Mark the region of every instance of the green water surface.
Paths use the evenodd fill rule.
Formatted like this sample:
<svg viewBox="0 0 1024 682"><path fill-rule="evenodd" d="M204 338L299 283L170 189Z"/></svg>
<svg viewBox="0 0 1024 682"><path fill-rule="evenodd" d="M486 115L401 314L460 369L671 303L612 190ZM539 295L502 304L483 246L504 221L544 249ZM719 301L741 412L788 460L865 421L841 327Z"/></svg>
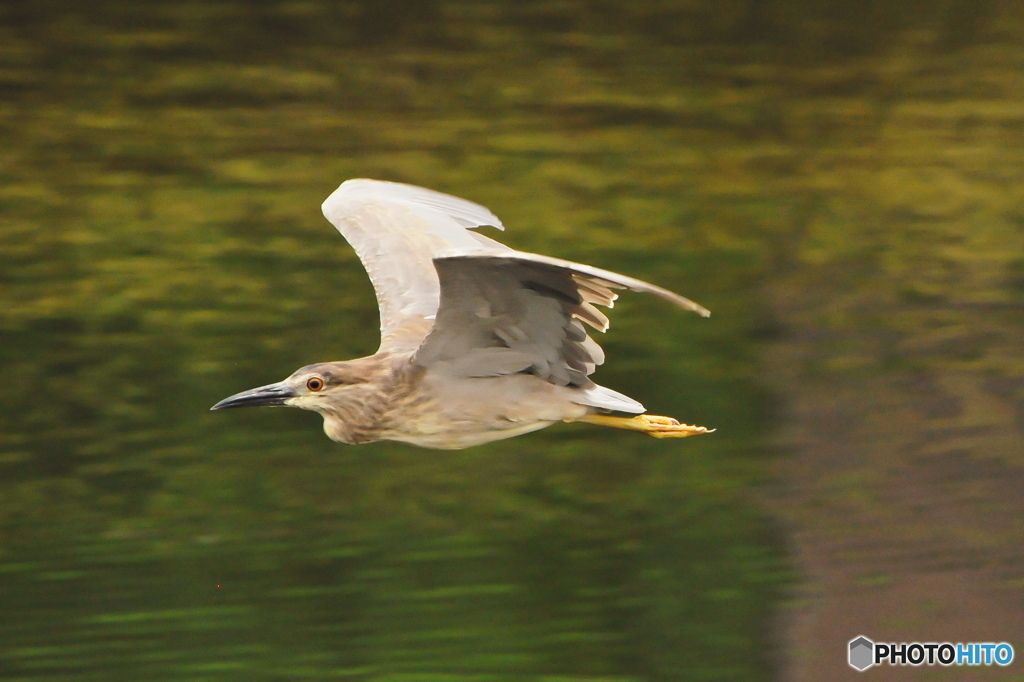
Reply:
<svg viewBox="0 0 1024 682"><path fill-rule="evenodd" d="M764 192L760 179L791 177L838 121L874 116L871 103L785 130L777 97L783 90L823 97L858 87L855 73L823 74L820 61L876 50L886 34L869 27L830 32L833 3L807 3L822 34L784 31L799 3L390 2L7 2L0 13L0 678L7 680L365 680L374 682L764 680L777 668L774 610L787 576L779 532L750 499L770 460L775 402L761 383L761 348L777 331L758 288L778 257L773 241L818 195L793 198L783 181ZM506 244L620 271L681 292L714 311L707 321L641 295L624 296L614 311L598 381L640 399L651 411L719 429L713 436L671 442L572 424L475 449L443 453L387 443L347 448L325 439L317 416L287 409L208 413L209 405L236 391L279 380L303 364L372 354L378 340L373 290L352 251L320 214L319 204L343 179L367 176L420 184L483 202L504 219ZM903 12L867 2L876 13L839 18L851 26L906 26ZM766 88L764 74L783 63L813 76ZM846 254L847 244L824 228L821 250Z"/></svg>

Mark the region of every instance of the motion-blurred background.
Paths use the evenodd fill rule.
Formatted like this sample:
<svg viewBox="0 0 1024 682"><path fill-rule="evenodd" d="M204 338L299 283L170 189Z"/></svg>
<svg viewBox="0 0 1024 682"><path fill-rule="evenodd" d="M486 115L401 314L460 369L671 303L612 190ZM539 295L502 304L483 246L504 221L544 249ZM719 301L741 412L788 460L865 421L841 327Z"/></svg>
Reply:
<svg viewBox="0 0 1024 682"><path fill-rule="evenodd" d="M846 641L1008 641L1024 649L1024 5L1004 0L556 0L537 2L418 0L153 2L6 0L0 7L0 672L3 680L356 680L406 682L846 679ZM467 451L437 452L387 444L344 448L325 439L317 416L293 410L206 411L227 394L282 378L304 363L372 354L378 341L373 291L351 250L320 214L319 203L344 179L363 176L417 183L485 203L506 221L506 244L621 271L672 288L714 310L707 321L635 294L615 308L599 382L640 398L653 412L719 428L714 436L667 442L573 424ZM869 672L890 679L956 679L969 671L929 669ZM1020 662L1004 670L969 670L970 680L1022 679Z"/></svg>

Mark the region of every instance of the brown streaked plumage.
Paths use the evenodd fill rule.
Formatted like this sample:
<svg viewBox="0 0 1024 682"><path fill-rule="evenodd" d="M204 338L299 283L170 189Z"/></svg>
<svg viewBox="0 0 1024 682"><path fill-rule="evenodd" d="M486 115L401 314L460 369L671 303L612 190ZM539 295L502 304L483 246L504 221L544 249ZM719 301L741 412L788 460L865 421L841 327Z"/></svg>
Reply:
<svg viewBox="0 0 1024 682"><path fill-rule="evenodd" d="M605 332L609 319L594 306L612 307L618 288L651 293L707 317L710 312L688 299L642 281L586 265L514 250L470 230L484 225L504 229L498 217L478 204L415 186L363 179L345 181L323 204L324 214L353 246L372 280L380 309L382 342L376 355L349 361L320 363L303 367L281 382L239 393L217 403L212 409L265 405L285 405L315 411L323 415L325 432L332 440L351 444L389 440L436 448L462 448L531 432L559 421L577 421L640 431L655 437L682 437L711 432L704 427L686 425L670 418L643 414L645 408L632 398L594 383L588 376L604 361L604 353L588 334L585 325ZM610 416L609 412L632 413L634 417Z"/></svg>

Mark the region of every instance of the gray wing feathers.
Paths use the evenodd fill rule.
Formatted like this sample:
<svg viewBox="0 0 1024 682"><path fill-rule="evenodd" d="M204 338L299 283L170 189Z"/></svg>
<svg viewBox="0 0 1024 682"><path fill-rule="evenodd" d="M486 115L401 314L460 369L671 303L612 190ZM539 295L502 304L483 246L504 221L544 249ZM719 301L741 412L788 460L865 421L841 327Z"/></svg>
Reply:
<svg viewBox="0 0 1024 682"><path fill-rule="evenodd" d="M584 324L605 332L609 320L594 305L611 306L616 298L610 287L652 292L691 310L707 313L706 309L678 295L642 281L563 260L519 252L492 253L472 252L447 252L434 260L441 282L440 306L435 324L414 358L419 365L462 376L490 376L526 370L556 385L569 385L586 389L598 406L630 412L642 407L632 399L596 386L588 377L605 358L600 346L587 335Z"/></svg>
<svg viewBox="0 0 1024 682"><path fill-rule="evenodd" d="M343 183L323 204L323 213L354 248L373 283L380 309L382 348L415 350L430 329L439 304L439 283L432 259L443 251L458 249L497 253L510 251L507 246L466 229L489 224L503 230L500 220L484 207L469 201L418 187L396 183L356 178Z"/></svg>
<svg viewBox="0 0 1024 682"><path fill-rule="evenodd" d="M610 289L616 288L651 293L708 318L710 311L691 300L661 287L627 276L590 266L543 255L515 252L513 257L520 261L527 261L534 264L538 270L546 270L554 272L568 270L577 284L578 295L585 301L610 307L617 297ZM459 253L445 253L442 257L459 257ZM495 258L499 260L506 254L494 254Z"/></svg>
<svg viewBox="0 0 1024 682"><path fill-rule="evenodd" d="M558 385L583 384L588 370L593 371L592 358L580 344L568 340L565 328L573 322L565 307L572 304L555 289L548 290L543 282L535 282L510 268L495 268L486 259L468 258L464 259L439 259L435 261L441 280L441 304L433 329L414 357L417 364L460 376L493 376L530 369L534 373ZM565 349L566 344L576 344L580 349ZM537 279L548 280L552 278L543 276Z"/></svg>

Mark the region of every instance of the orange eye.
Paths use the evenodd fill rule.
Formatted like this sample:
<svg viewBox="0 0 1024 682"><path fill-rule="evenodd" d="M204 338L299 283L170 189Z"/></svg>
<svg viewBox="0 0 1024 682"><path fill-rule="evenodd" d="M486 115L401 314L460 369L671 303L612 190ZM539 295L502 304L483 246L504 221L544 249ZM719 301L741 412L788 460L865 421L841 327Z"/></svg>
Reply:
<svg viewBox="0 0 1024 682"><path fill-rule="evenodd" d="M324 386L324 382L321 378L317 377L312 377L307 380L306 386L309 390L315 392L320 391Z"/></svg>

